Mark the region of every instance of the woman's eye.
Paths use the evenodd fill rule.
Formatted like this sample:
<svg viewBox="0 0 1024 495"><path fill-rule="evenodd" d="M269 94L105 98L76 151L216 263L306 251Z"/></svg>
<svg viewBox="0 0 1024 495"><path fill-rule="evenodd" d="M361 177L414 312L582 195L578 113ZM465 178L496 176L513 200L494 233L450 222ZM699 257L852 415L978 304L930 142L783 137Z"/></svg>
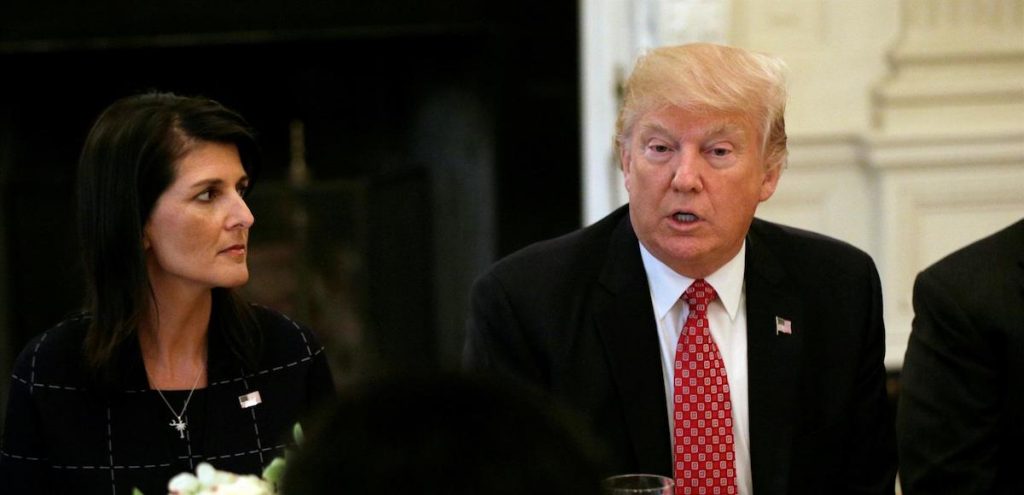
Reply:
<svg viewBox="0 0 1024 495"><path fill-rule="evenodd" d="M207 189L202 192L198 195L196 197L197 200L205 202L208 202L214 199L218 195L214 189Z"/></svg>
<svg viewBox="0 0 1024 495"><path fill-rule="evenodd" d="M243 183L236 186L236 190L239 195L244 198L247 196L250 190L250 185L247 183Z"/></svg>

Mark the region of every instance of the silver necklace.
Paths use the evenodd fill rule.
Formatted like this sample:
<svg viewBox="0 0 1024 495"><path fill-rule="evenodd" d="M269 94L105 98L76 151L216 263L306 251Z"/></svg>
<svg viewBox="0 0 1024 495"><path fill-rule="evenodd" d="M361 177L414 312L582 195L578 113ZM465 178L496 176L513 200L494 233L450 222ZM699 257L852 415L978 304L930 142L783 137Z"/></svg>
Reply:
<svg viewBox="0 0 1024 495"><path fill-rule="evenodd" d="M158 394L175 418L168 424L173 428L179 432L181 440L185 438L185 431L187 427L187 422L182 419L187 409L190 400L194 392L203 373L201 369L197 374L196 378L186 399L180 413L176 413L174 409L170 404L160 389L154 389Z"/></svg>

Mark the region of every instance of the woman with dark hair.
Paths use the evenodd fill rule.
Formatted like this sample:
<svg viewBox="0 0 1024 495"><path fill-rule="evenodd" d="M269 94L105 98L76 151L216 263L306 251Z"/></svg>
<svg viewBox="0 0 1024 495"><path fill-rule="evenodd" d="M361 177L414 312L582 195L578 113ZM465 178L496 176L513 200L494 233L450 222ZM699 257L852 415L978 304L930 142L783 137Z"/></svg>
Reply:
<svg viewBox="0 0 1024 495"><path fill-rule="evenodd" d="M334 391L323 351L310 331L272 310L243 303L231 291L249 280L246 262L248 233L254 219L244 200L258 167L258 153L251 130L241 116L211 100L152 93L120 99L105 110L93 126L80 157L78 194L81 249L89 291L88 309L38 336L19 355L12 378L0 462L0 485L14 493L130 493L134 486L151 495L165 492L168 479L205 461L222 470L256 474L283 449L282 440L300 416Z"/></svg>

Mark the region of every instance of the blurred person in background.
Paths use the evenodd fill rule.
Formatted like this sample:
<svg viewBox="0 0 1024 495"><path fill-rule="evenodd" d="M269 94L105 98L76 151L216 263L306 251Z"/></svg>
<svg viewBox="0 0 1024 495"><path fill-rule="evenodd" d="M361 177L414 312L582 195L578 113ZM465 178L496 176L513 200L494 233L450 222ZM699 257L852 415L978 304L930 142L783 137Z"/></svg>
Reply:
<svg viewBox="0 0 1024 495"><path fill-rule="evenodd" d="M885 388L885 344L880 283L875 265L866 253L835 239L755 219L755 208L773 195L787 157L784 114L786 95L782 61L725 45L693 44L656 48L640 58L627 82L617 128L617 146L630 203L582 230L528 247L496 263L473 288L464 360L467 368L512 376L579 410L611 451L611 474L650 473L675 478L678 493L768 494L893 494L896 464L894 431Z"/></svg>
<svg viewBox="0 0 1024 495"><path fill-rule="evenodd" d="M304 495L334 493L368 495L402 493L425 495L598 495L601 454L577 420L530 391L507 383L476 377L443 374L411 377L392 377L344 390L336 404L306 431L305 442L288 462L282 486L283 495Z"/></svg>
<svg viewBox="0 0 1024 495"><path fill-rule="evenodd" d="M1024 424L1020 419L1024 414L1024 219L953 253L921 272L916 278L913 295L914 320L901 377L901 389L897 417L901 485L904 494L1024 494L1024 479L1019 470L1024 463Z"/></svg>
<svg viewBox="0 0 1024 495"><path fill-rule="evenodd" d="M206 460L217 468L242 473L258 473L284 448L281 441L301 415L334 392L323 350L310 330L272 310L242 302L231 290L248 282L248 234L254 220L245 200L258 166L258 150L248 123L238 114L209 99L152 93L120 99L102 112L88 136L80 158L78 174L79 235L89 294L85 312L67 319L33 339L20 354L13 372L0 457L0 486L11 493L130 493L134 486L149 494L165 493L169 478Z"/></svg>

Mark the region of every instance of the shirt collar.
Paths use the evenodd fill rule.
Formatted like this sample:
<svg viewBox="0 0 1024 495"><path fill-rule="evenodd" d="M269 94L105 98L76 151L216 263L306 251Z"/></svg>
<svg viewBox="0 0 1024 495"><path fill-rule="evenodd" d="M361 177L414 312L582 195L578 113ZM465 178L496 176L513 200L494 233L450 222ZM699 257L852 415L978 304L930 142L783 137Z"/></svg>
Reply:
<svg viewBox="0 0 1024 495"><path fill-rule="evenodd" d="M684 276L676 272L652 255L643 244L639 243L642 260L648 281L656 319L661 319L668 313L695 279ZM735 320L742 294L745 265L746 240L733 258L705 279L717 292L719 300L723 305L731 320Z"/></svg>

